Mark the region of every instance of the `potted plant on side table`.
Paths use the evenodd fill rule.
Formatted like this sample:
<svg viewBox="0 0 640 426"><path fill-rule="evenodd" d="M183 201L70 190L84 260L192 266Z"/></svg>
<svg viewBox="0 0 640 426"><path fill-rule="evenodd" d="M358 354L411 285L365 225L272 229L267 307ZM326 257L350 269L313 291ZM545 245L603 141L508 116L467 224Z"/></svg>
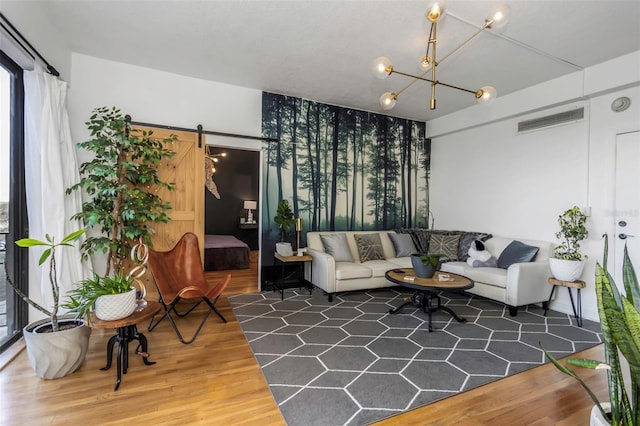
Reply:
<svg viewBox="0 0 640 426"><path fill-rule="evenodd" d="M551 355L545 351L548 358L560 371L576 379L587 392L595 404L591 412L591 425L613 425L636 426L640 425L640 314L637 309L640 305L640 286L625 246L623 262L623 277L625 294L620 294L617 286L607 269L608 240L605 234L605 244L603 266L596 264L596 291L600 323L604 339L605 362L585 359L565 359L566 363L574 366L595 369L603 369L607 371L608 378L609 402L600 403L594 394L578 375L566 365L560 363ZM626 388L624 368L620 358L620 354L625 358L629 366L630 386ZM631 394L627 393L630 388Z"/></svg>
<svg viewBox="0 0 640 426"><path fill-rule="evenodd" d="M273 220L279 225L280 231L280 242L276 243L276 252L284 256L291 256L293 253L291 243L285 241L286 233L291 230L295 223L294 215L287 200L283 200L278 204L277 213Z"/></svg>
<svg viewBox="0 0 640 426"><path fill-rule="evenodd" d="M558 280L571 282L577 280L581 277L584 268L586 256L580 253L580 241L587 239L588 233L585 224L587 217L576 205L566 211L558 217L558 222L560 226L561 230L556 233L556 237L564 241L554 249L553 257L550 258L550 268L553 276Z"/></svg>
<svg viewBox="0 0 640 426"><path fill-rule="evenodd" d="M85 326L83 321L72 316L58 316L60 292L57 276L56 263L56 251L58 247L72 246L72 243L87 231L83 229L65 236L60 242L56 242L54 237L46 235L44 241L30 238L26 238L16 241L16 245L27 248L40 246L46 247L39 259L39 265L43 265L49 259L49 276L51 292L53 299L53 307L49 310L36 302L17 288L7 273L7 281L21 298L36 309L50 318L35 321L27 325L23 331L29 363L39 378L46 379L53 379L62 377L72 373L81 365L85 358L88 346L91 329Z"/></svg>

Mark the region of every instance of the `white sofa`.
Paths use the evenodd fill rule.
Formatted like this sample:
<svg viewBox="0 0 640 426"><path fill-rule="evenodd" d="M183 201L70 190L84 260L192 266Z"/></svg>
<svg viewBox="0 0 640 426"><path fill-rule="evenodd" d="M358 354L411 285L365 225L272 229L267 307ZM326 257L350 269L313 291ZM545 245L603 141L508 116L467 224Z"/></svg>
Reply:
<svg viewBox="0 0 640 426"><path fill-rule="evenodd" d="M393 245L388 236L389 231L334 231L332 232L310 232L306 233L307 243L307 253L313 257L311 268L305 269L305 278L327 293L331 302L333 293L393 286L385 277L385 273L389 270L397 268L412 268L411 257L396 258ZM359 262L359 257L354 234L371 234L376 233L380 235L382 245L386 260L373 260L362 263ZM326 253L321 238L321 234L346 234L353 262L336 262L332 256Z"/></svg>
<svg viewBox="0 0 640 426"><path fill-rule="evenodd" d="M388 235L391 231L329 231L327 232L310 232L306 233L308 252L313 258L311 266L305 269L305 278L328 294L330 302L333 298L333 294L341 292L395 286L385 278L385 272L395 268L412 268L411 257L396 258L393 245ZM537 246L539 250L533 262L511 264L508 269L486 267L474 268L462 261L443 262L441 270L466 276L474 281L475 285L468 292L507 304L512 315L517 315L517 307L535 303L546 303L550 290L547 279L550 275L548 260L553 250L553 243L541 241L517 239L525 244ZM360 263L354 235L379 233L386 260L374 260ZM332 256L326 253L321 238L321 234L345 234L353 260L352 262L336 262ZM498 258L507 245L512 242L514 238L492 237L485 241L486 248Z"/></svg>
<svg viewBox="0 0 640 426"><path fill-rule="evenodd" d="M509 306L510 314L514 317L517 313L517 307L541 302L545 307L551 290L547 282L550 275L549 258L553 254L554 244L550 242L532 240L516 239L525 244L540 247L533 262L515 263L505 269L494 267L484 267L476 268L472 267L465 262L456 261L443 263L441 267L441 271L454 273L468 277L474 281L474 287L465 291L504 303ZM486 249L498 259L502 252L514 239L510 238L494 236L484 242Z"/></svg>

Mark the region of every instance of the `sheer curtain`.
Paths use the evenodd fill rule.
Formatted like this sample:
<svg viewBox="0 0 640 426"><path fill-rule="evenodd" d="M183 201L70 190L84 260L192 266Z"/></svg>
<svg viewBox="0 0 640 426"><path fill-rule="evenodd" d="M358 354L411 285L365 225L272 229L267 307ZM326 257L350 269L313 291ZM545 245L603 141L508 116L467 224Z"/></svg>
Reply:
<svg viewBox="0 0 640 426"><path fill-rule="evenodd" d="M26 192L29 227L29 236L38 239L44 239L47 233L59 241L71 232L83 228L78 221L71 221L70 217L81 210L82 202L80 193L76 191L69 195L65 193L66 188L79 181L78 165L75 145L71 138L68 114L66 107L67 83L45 72L42 67L36 64L34 70L24 72L25 99L25 168ZM79 248L80 242L76 242L73 247L62 247L56 251L57 276L60 287L60 301L64 302L66 294L77 282L90 276L88 265L82 263ZM37 291L46 296L40 300L47 306L52 306L51 293L47 268L38 267L38 260L42 250L30 249L29 271L31 296ZM30 317L37 311L32 309Z"/></svg>

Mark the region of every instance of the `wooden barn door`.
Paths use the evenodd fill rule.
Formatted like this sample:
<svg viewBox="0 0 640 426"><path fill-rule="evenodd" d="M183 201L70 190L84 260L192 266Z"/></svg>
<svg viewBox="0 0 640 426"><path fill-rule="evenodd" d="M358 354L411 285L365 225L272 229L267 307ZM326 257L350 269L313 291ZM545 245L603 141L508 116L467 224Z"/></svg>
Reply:
<svg viewBox="0 0 640 426"><path fill-rule="evenodd" d="M178 140L169 146L176 154L172 159L164 160L159 168L160 179L165 182L175 183L175 190L158 189L158 194L165 200L171 203L172 209L169 214L171 221L165 224L154 224L156 232L152 239L154 249L163 251L172 248L184 233L191 232L197 235L200 245L201 256L203 256L204 232L204 139L201 147L198 147L198 133L181 132L156 128L145 128L137 126L134 128L153 131L153 137L160 139L166 138L173 134L178 135Z"/></svg>

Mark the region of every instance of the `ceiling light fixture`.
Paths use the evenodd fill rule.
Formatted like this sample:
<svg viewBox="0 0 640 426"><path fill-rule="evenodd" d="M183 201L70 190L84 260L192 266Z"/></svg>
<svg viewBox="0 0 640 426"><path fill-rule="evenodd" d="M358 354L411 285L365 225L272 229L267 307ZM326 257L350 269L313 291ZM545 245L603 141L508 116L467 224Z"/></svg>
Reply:
<svg viewBox="0 0 640 426"><path fill-rule="evenodd" d="M508 6L503 4L496 6L491 10L482 27L438 61L436 54L437 42L437 23L444 17L445 9L443 0L431 3L425 15L431 25L426 52L420 59L418 65L423 74L415 75L399 71L395 69L389 58L382 56L375 59L372 70L375 76L381 79L386 78L392 74L397 74L412 78L412 81L397 92L386 92L379 99L381 107L385 110L390 110L396 105L398 96L417 81L425 81L431 84L430 110L436 110L436 86L440 85L473 94L478 102L485 105L490 103L496 98L496 89L490 86L485 86L476 90L471 90L441 82L436 77L436 67L451 55L465 45L483 31L487 29L496 28L502 25L507 21L510 10ZM430 72L430 78L424 77Z"/></svg>

